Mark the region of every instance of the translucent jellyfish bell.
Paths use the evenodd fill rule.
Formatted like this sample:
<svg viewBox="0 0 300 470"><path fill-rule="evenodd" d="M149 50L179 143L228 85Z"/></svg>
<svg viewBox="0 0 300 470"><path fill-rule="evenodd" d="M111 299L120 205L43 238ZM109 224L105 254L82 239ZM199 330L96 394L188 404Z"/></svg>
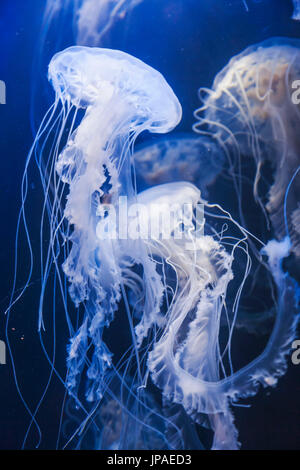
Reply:
<svg viewBox="0 0 300 470"><path fill-rule="evenodd" d="M227 66L217 74L211 90L200 89L200 95L204 105L195 112L199 121L194 127L197 132L207 132L214 135L232 159L236 174L241 172L240 162L241 156L252 156L255 160L257 169L254 184L254 196L261 206L265 206L270 218L277 237L282 240L286 234L285 219L284 215L285 195L289 184L300 162L299 157L300 140L298 130L300 119L300 109L298 104L292 100L295 81L300 75L300 41L296 39L274 38L248 48L240 54L232 58ZM295 182L289 190L287 205L288 223L294 251L300 255L299 198L299 185ZM261 193L263 167L267 164L271 165L273 172L273 182L267 195ZM262 199L267 199L267 203L262 203Z"/></svg>
<svg viewBox="0 0 300 470"><path fill-rule="evenodd" d="M125 53L113 50L81 47L77 46L55 55L49 66L49 77L56 92L56 100L60 100L64 106L86 109L85 116L74 133L70 135L65 148L58 158L56 168L64 181L70 183L70 191L66 210L71 222L88 227L89 210L84 203L89 204L89 197L109 180L111 198L122 192L128 196L132 196L133 190L131 179L131 161L129 156L131 145L139 133L146 129L152 132L168 132L181 120L181 107L176 97L160 73L140 61Z"/></svg>
<svg viewBox="0 0 300 470"><path fill-rule="evenodd" d="M39 37L36 42L36 46L33 58L34 63L33 68L34 72L31 78L32 87L31 106L31 125L33 129L33 133L36 134L38 125L42 118L41 111L41 103L45 102L48 107L50 103L39 91L46 86L45 71L52 56L57 52L63 49L70 44L85 46L101 47L104 46L113 47L109 33L116 23L125 24L129 24L128 13L143 0L44 0L45 7ZM55 41L51 40L55 37Z"/></svg>
<svg viewBox="0 0 300 470"><path fill-rule="evenodd" d="M55 55L49 64L49 77L59 99L64 103L69 102L76 106L87 108L92 105L102 106L112 99L123 99L128 106L132 106L133 115L129 116L133 123L135 118L140 125L143 120L146 128L152 132L167 132L177 125L181 118L181 107L173 92L160 73L138 59L120 51L114 50L75 46Z"/></svg>

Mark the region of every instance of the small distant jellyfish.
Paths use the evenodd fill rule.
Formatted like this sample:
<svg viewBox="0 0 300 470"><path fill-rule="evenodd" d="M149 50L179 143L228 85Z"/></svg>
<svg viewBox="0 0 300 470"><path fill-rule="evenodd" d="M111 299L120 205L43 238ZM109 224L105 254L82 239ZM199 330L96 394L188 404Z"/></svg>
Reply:
<svg viewBox="0 0 300 470"><path fill-rule="evenodd" d="M143 1L141 0L55 0L47 0L45 15L45 22L49 23L58 13L62 16L65 11L69 11L73 15L73 19L75 27L75 40L77 45L92 46L100 46L103 39L115 22L119 19L123 19L129 11Z"/></svg>
<svg viewBox="0 0 300 470"><path fill-rule="evenodd" d="M113 25L116 20L124 18L128 11L132 10L137 5L143 1L141 0L84 0L76 13L77 33L77 39L76 41L78 45L98 46L101 44L101 40Z"/></svg>
<svg viewBox="0 0 300 470"><path fill-rule="evenodd" d="M140 396L140 400L135 399L134 394L130 395L127 391L120 388L116 391L115 398L106 399L101 406L98 415L101 431L100 435L96 433L96 449L137 449L141 450L162 449L166 448L168 440L164 437L166 424L167 420L163 418L158 406L151 393L145 389L141 390ZM161 431L155 434L155 428ZM127 403L126 409L122 403ZM121 392L123 396L121 400ZM129 388L131 383L128 383Z"/></svg>
<svg viewBox="0 0 300 470"><path fill-rule="evenodd" d="M144 189L151 186L164 183L179 181L188 181L194 184L200 189L203 196L207 195L207 189L216 179L223 167L225 156L217 144L208 138L198 138L192 135L186 134L176 134L169 138L157 140L150 144L145 144L138 147L134 153L134 158L138 184Z"/></svg>
<svg viewBox="0 0 300 470"><path fill-rule="evenodd" d="M300 1L298 0L293 0L294 9L292 17L292 19L296 20L300 20Z"/></svg>
<svg viewBox="0 0 300 470"><path fill-rule="evenodd" d="M256 165L256 174L253 186L254 198L268 215L277 238L281 241L287 233L286 224L292 243L292 250L299 258L300 254L299 196L299 174L289 189L289 184L296 172L300 162L299 154L300 142L298 129L300 122L300 107L293 99L295 83L300 73L300 41L296 39L274 38L248 48L240 54L232 58L227 66L217 74L211 90L203 89L199 91L203 104L195 113L198 120L194 127L196 132L213 135L231 158L232 172L236 180L242 175L241 165L243 157L253 157ZM266 165L271 166L273 176L268 193L263 188L267 181L262 175ZM287 222L285 216L285 209L287 214ZM288 197L285 197L288 189Z"/></svg>

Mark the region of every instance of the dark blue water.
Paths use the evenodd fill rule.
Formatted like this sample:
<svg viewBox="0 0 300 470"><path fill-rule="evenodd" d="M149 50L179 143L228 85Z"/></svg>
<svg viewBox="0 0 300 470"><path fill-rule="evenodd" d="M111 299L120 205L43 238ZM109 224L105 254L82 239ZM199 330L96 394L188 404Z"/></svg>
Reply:
<svg viewBox="0 0 300 470"><path fill-rule="evenodd" d="M290 19L292 12L292 0L248 0L248 12L242 0L146 0L129 15L124 25L117 24L107 40L109 47L123 50L139 58L160 71L171 85L183 106L183 119L177 131L189 132L194 121L193 112L198 106L197 89L201 86L211 86L214 77L230 58L248 46L273 36L300 38L300 24ZM14 241L20 198L20 187L26 156L33 139L33 130L53 98L53 93L46 80L46 66L53 54L63 48L73 44L72 27L68 18L57 27L53 26L44 44L40 42L44 0L0 0L0 42L1 46L0 79L5 81L7 88L7 104L0 107L1 148L0 155L0 213L1 233L0 256L0 339L5 339L3 313L9 302L9 295L13 280ZM287 374L281 379L277 388L270 391L262 391L248 402L252 408L236 408L234 412L244 449L299 449L300 436L299 391L299 377L300 367L290 365ZM21 389L29 404L34 405L43 391L48 375L47 363L43 356L37 334L37 295L39 291L39 279L33 276L31 286L11 324L11 340L15 350L15 363ZM0 449L20 448L29 423L29 417L18 395L11 362L9 358L7 365L0 365ZM42 448L53 448L56 444L60 405L64 392L59 382L54 378L39 416L39 422L43 432ZM29 189L39 205L41 197L37 180L32 176ZM63 371L65 355L65 344L57 344L57 354ZM28 447L34 446L37 437L33 434L29 440ZM25 276L28 259L25 254L23 262ZM39 69L36 64L37 57L42 57ZM33 89L36 97L32 103ZM32 241L38 244L38 237Z"/></svg>

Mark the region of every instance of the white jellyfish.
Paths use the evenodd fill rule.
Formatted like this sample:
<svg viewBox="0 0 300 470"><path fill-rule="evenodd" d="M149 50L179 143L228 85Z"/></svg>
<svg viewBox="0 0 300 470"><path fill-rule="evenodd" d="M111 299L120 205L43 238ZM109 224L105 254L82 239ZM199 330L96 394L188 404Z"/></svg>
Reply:
<svg viewBox="0 0 300 470"><path fill-rule="evenodd" d="M296 284L281 268L282 259L288 255L290 247L288 238L280 243L274 240L264 247L263 253L268 256L268 265L277 289L278 300L275 304L277 311L276 323L265 350L255 359L235 372L231 355L231 341L239 311L240 301L251 264L247 243L248 234L222 209L201 199L200 191L193 185L184 181L155 186L137 195L137 217L148 255L157 265L157 271L161 276L163 290L170 293L167 298L162 297L161 308L162 317L158 312L150 317L143 303L143 288L132 298L132 305L142 304L139 324L135 327L138 350L149 338L150 327L155 331L147 361L152 380L160 388L167 399L183 406L192 419L201 424L207 419L214 433L213 449L235 449L239 447L238 436L230 406L242 398L255 394L260 386L275 386L279 377L285 372L287 358L296 330L299 316L298 307L299 294ZM200 226L194 211L185 212L184 208L188 201L195 211L199 200L204 206L208 220L202 218ZM225 346L221 347L221 327L223 318L227 319L228 336ZM244 269L237 277L236 259L244 255ZM158 220L162 220L158 236L148 237L149 227L157 228ZM128 256L136 250L134 240L126 243ZM224 227L217 231L216 221L221 221ZM232 225L232 234L227 225ZM230 318L229 309L234 312Z"/></svg>
<svg viewBox="0 0 300 470"><path fill-rule="evenodd" d="M64 271L70 283L70 292L75 304L85 303L86 319L72 340L69 355L69 385L74 386L75 376L80 370L77 361L81 362L82 357L78 350L81 340L86 341L86 334L93 338L95 349L94 358L88 372L89 378L99 384L103 373L112 360L101 338L101 329L111 321L121 296L122 274L120 247L109 240L104 240L100 244L96 228L97 224L106 215L101 212L101 204L104 200L117 205L119 196L134 197L135 192L132 181L132 173L131 148L138 134L146 129L152 132L168 132L181 120L181 107L171 89L160 74L137 59L119 51L73 47L55 56L49 66L49 77L56 92L56 99L61 101L67 115L73 105L76 113L80 108L86 109L85 115L77 128L71 130L64 150L56 157L56 169L62 180L70 186L64 216L72 228L71 242L72 247L64 264ZM61 197L55 194L54 207ZM95 390L89 391L91 400Z"/></svg>
<svg viewBox="0 0 300 470"><path fill-rule="evenodd" d="M265 350L255 359L239 370L234 372L230 350L232 338L245 281L250 271L251 263L246 242L248 234L231 219L230 215L217 206L218 213L213 214L214 206L202 200L209 218L213 220L220 219L234 225L242 233L240 238L218 230L204 219L204 232L196 230L195 219L190 226L185 218L180 220L186 227L187 238L175 237L175 230L168 239L156 241L152 239L147 243L154 259L162 258L170 268L174 270L176 281L168 286L173 292L165 317L165 323L156 336L148 358L148 364L153 381L162 389L165 397L183 406L188 414L197 422L202 423L205 414L208 418L214 433L213 449L234 449L239 447L238 436L230 406L242 398L255 394L260 386L275 386L279 377L285 372L287 359L297 329L299 293L296 283L283 272L281 266L282 259L289 254L290 244L288 238L281 242L272 241L263 248L263 252L268 258L269 267L277 288L277 315L275 325ZM152 188L137 196L139 200L162 207L164 201L169 200L169 204L176 202L188 200L188 193L193 204L202 199L196 189L186 183L169 183L169 184ZM227 318L229 331L227 344L222 351L220 344L220 332L223 317ZM239 251L245 254L244 272L237 282L235 262ZM232 320L228 320L228 308L234 309ZM228 354L229 372L225 364L225 355ZM231 295L234 300L231 308L228 301ZM138 324L136 331L139 337L140 332ZM170 278L166 274L165 283Z"/></svg>
<svg viewBox="0 0 300 470"><path fill-rule="evenodd" d="M256 174L253 186L254 198L268 214L277 238L281 241L287 234L287 227L293 245L292 249L299 257L300 253L299 198L299 177L289 188L289 183L294 176L300 163L299 154L300 142L298 130L300 119L300 109L293 96L300 71L300 55L299 40L284 38L274 38L248 48L240 54L232 58L227 66L217 74L211 90L203 89L199 91L203 104L195 113L199 121L194 126L195 132L212 134L219 142L229 157L232 171L234 175L237 192L241 194L241 177L245 179L248 175L243 173L243 157L254 157L256 165ZM263 170L269 165L273 174L273 181L267 180Z"/></svg>
<svg viewBox="0 0 300 470"><path fill-rule="evenodd" d="M54 275L54 288L53 307L55 311L59 293L66 316L66 323L70 337L67 362L68 371L66 379L61 377L79 407L84 408L78 395L82 373L86 370L85 393L87 401L99 401L107 385L105 381L106 373L112 366L112 356L102 337L103 331L111 322L121 300L128 306L126 288L134 288L141 280L131 269L133 264L142 264L144 275L148 280L145 286L144 299L149 325L158 317L162 287L159 276L155 271L155 263L146 255L144 243L137 241L129 259L126 243L120 244L112 236L102 239L99 235L101 222L105 223L107 215L105 205L109 203L117 207L122 196L131 200L135 198L134 174L132 160L132 149L138 134L146 130L156 133L168 132L181 120L181 106L172 90L160 73L128 54L114 50L81 47L77 46L68 49L54 56L49 66L49 78L55 90L55 101L42 122L26 164L22 194L21 219L24 223L30 252L33 253L27 221L26 184L31 161L35 158L40 174L45 197L41 215L41 226L40 275L42 284L39 305L39 332L48 326L48 318L44 319L44 313L49 305L44 301L48 294L50 280ZM14 284L8 319L13 305L21 298L29 283L35 258L31 258L29 278L22 292L17 295ZM80 314L72 313L66 289L66 281L69 285L69 294ZM31 412L32 422L37 427L35 416L37 409ZM125 308L131 330L132 322L129 310ZM140 386L142 380L140 375L135 379ZM17 237L17 247L20 234L18 226Z"/></svg>
<svg viewBox="0 0 300 470"><path fill-rule="evenodd" d="M181 119L181 105L161 74L137 59L120 51L76 46L54 56L49 66L49 77L55 91L55 100L42 123L27 161L24 178L20 219L24 224L31 254L26 207L28 168L33 156L37 162L45 195L41 223L39 326L40 333L48 324L46 298L53 297L53 319L58 296L64 309L69 338L66 377L60 376L44 345L43 349L54 373L59 377L84 417L66 445L83 435L103 403L110 404L101 414L104 421L110 422L111 408L119 414L120 407L126 417L118 428L106 435L99 431L99 441L120 449L127 445L140 445L126 429L133 422L139 436L146 436L150 446L160 438L163 448L184 447L184 437L180 425L185 419L152 406L145 392L155 383L165 399L183 406L184 412L199 424L208 423L214 432L213 449L238 449L237 434L230 405L242 398L255 394L259 386L274 386L286 368L286 358L297 327L299 293L295 282L282 270L281 263L290 251L290 239L273 240L263 249L277 294L274 307L277 311L275 326L265 350L255 359L236 371L231 352L232 338L246 281L251 269L248 240L261 243L220 207L204 200L198 188L190 182L178 181L155 186L139 193L136 190L133 146L138 135L144 130L162 134L173 129ZM28 280L20 294L14 291L9 312L29 284L32 264ZM37 429L36 414L45 394L30 414ZM130 343L116 353L126 331ZM114 318L120 313L115 337L111 338ZM67 287L75 308L68 301Z"/></svg>

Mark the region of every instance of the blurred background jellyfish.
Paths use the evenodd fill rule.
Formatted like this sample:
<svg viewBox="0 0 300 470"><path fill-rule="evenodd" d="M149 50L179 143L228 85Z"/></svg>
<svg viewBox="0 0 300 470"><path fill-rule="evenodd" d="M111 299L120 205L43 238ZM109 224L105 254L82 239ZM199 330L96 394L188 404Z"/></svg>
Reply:
<svg viewBox="0 0 300 470"><path fill-rule="evenodd" d="M74 35L75 33L75 41L77 45L94 46L100 46L103 38L109 31L112 26L116 21L124 19L127 13L143 1L141 0L47 0L45 12L45 21L48 25L53 21L55 17L64 14L72 8Z"/></svg>
<svg viewBox="0 0 300 470"><path fill-rule="evenodd" d="M300 4L299 0L293 0L294 9L292 19L296 20L300 20Z"/></svg>
<svg viewBox="0 0 300 470"><path fill-rule="evenodd" d="M224 165L225 156L220 148L211 139L203 137L199 138L191 134L173 134L172 137L156 140L155 142L138 146L133 156L135 164L138 189L142 190L148 187L159 184L178 181L187 181L196 185L200 190L202 195L206 198L208 186L213 184Z"/></svg>
<svg viewBox="0 0 300 470"><path fill-rule="evenodd" d="M166 429L168 425L168 420L163 416L161 407L155 398L153 392L144 388L139 391L137 399L136 390L132 389L133 378L129 376L124 380L128 384L128 388L124 387L115 377L110 384L110 392L104 396L98 411L94 413L94 418L87 424L78 441L77 448L84 449L108 450L129 449L137 449L141 450L154 449L163 449L167 448L171 439L166 437ZM72 401L68 400L65 412L67 416L64 422L63 429L63 434L67 440L74 431L74 421L79 428L81 424L78 415L78 410ZM176 435L176 429L173 425L173 431ZM189 445L188 440L185 445Z"/></svg>
<svg viewBox="0 0 300 470"><path fill-rule="evenodd" d="M83 0L76 14L77 22L77 36L76 43L80 45L88 45L93 46L100 45L102 39L109 30L115 21L120 20L125 17L127 13L137 5L143 1L141 0Z"/></svg>
<svg viewBox="0 0 300 470"><path fill-rule="evenodd" d="M196 132L212 135L216 138L228 157L229 167L239 199L241 218L243 213L243 191L248 194L251 181L251 171L247 165L247 157L253 158L256 166L253 187L254 199L268 215L277 239L282 240L288 232L292 242L292 251L299 257L300 253L299 198L299 175L295 175L300 162L299 153L300 140L298 130L300 119L300 107L293 99L295 84L300 72L300 57L299 40L284 38L273 38L250 47L230 60L229 64L216 76L211 90L207 89L199 89L199 95L204 104L195 112L198 121L193 128ZM294 177L293 185L289 184Z"/></svg>

